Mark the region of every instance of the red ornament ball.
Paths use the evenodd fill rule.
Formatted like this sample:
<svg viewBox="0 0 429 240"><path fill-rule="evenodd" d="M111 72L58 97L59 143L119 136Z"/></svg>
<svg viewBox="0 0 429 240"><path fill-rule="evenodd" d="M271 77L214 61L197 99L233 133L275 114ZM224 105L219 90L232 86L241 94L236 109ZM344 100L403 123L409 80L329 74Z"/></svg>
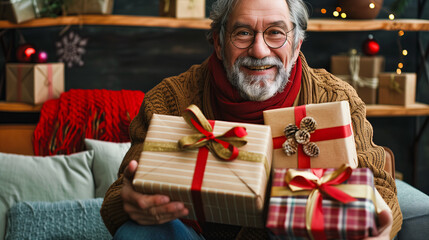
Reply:
<svg viewBox="0 0 429 240"><path fill-rule="evenodd" d="M44 51L38 51L36 57L37 55L36 60L36 62L39 63L46 63L48 59L48 54Z"/></svg>
<svg viewBox="0 0 429 240"><path fill-rule="evenodd" d="M18 62L29 62L31 61L33 56L36 52L36 50L34 46L30 44L21 44L23 45L19 45L16 52L16 55Z"/></svg>
<svg viewBox="0 0 429 240"><path fill-rule="evenodd" d="M367 38L364 42L362 48L363 53L369 56L373 56L377 54L379 52L380 48L379 44L378 43L373 37L374 36L370 35L369 34L368 39Z"/></svg>

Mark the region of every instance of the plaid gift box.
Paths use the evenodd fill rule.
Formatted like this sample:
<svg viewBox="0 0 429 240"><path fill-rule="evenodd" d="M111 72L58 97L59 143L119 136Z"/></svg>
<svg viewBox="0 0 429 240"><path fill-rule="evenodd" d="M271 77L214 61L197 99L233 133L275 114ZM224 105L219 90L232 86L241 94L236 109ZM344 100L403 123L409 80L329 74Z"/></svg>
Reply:
<svg viewBox="0 0 429 240"><path fill-rule="evenodd" d="M416 87L416 73L403 73L399 74L393 73L380 73L379 76L380 83L379 92L379 104L395 105L399 105L406 106L415 103Z"/></svg>
<svg viewBox="0 0 429 240"><path fill-rule="evenodd" d="M303 105L300 106L263 111L265 125L270 125L272 133L274 150L273 157L273 168L336 168L347 162L351 167L357 167L357 156L353 132L352 129L349 105L347 101ZM307 128L310 124L312 129ZM305 135L303 139L300 135Z"/></svg>
<svg viewBox="0 0 429 240"><path fill-rule="evenodd" d="M160 0L160 16L179 18L205 18L205 0Z"/></svg>
<svg viewBox="0 0 429 240"><path fill-rule="evenodd" d="M372 172L366 168L352 169L348 166L344 165L337 169L275 169L274 174L267 222L266 226L280 239L308 238L313 239L360 239L376 234L376 208L375 191Z"/></svg>
<svg viewBox="0 0 429 240"><path fill-rule="evenodd" d="M188 219L236 225L255 227L264 227L263 212L267 185L271 168L272 140L269 126L206 120L197 107L191 106L184 113L183 117L154 114L151 120L133 183L137 191L152 194L162 194L167 195L174 201L182 201L189 210ZM247 133L246 140L242 131L245 127Z"/></svg>
<svg viewBox="0 0 429 240"><path fill-rule="evenodd" d="M58 98L64 91L64 63L50 63L32 64L10 63L6 64L6 101L11 102L22 102L36 105L41 104L50 99Z"/></svg>

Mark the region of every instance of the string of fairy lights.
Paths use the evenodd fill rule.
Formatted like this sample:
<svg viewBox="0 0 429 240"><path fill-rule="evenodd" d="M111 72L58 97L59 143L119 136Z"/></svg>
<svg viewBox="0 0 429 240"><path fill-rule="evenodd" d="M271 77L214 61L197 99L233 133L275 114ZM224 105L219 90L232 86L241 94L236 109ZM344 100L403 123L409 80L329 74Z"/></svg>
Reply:
<svg viewBox="0 0 429 240"><path fill-rule="evenodd" d="M397 34L398 36L397 40L399 51L399 58L397 66L396 71L397 74L401 74L404 67L404 58L408 55L408 51L402 47L401 40L405 35L405 33L403 30L399 30ZM342 11L341 7L337 6L333 12L332 10L332 14L335 18L339 18L346 19L347 17L347 13ZM369 0L368 8L373 9L376 7L376 3L374 1L370 0ZM395 15L393 13L389 13L388 16L389 20L393 21L395 19ZM326 8L321 8L320 11L323 14L328 14L328 12Z"/></svg>

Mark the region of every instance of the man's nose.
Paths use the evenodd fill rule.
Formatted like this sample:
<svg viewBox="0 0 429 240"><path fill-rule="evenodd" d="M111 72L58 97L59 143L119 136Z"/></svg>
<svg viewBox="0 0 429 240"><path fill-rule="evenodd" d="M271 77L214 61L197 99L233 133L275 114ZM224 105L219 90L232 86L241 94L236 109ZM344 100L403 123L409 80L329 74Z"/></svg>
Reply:
<svg viewBox="0 0 429 240"><path fill-rule="evenodd" d="M249 47L248 51L249 55L258 59L261 59L270 55L271 50L265 42L263 38L263 34L261 33L255 35L254 43Z"/></svg>

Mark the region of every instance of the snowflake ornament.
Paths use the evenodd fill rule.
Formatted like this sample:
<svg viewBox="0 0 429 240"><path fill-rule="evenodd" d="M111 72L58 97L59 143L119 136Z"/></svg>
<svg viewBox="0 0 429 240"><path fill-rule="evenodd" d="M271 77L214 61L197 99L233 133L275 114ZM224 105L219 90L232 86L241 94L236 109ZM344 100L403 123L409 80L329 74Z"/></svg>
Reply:
<svg viewBox="0 0 429 240"><path fill-rule="evenodd" d="M87 44L88 40L79 36L76 32L71 31L62 37L61 40L56 42L57 54L59 57L59 61L63 62L70 68L75 64L83 67L84 63L82 59L82 55L86 52L85 48Z"/></svg>

